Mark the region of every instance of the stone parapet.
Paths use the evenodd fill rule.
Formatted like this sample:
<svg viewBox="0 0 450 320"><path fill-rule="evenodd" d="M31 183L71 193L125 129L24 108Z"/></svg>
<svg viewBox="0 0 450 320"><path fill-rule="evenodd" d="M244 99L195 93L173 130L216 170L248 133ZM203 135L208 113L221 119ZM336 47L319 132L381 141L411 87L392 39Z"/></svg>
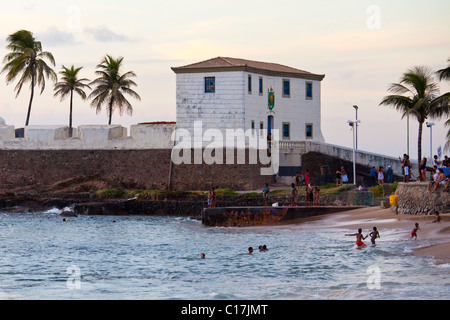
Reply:
<svg viewBox="0 0 450 320"><path fill-rule="evenodd" d="M412 182L408 183L399 183L395 193L398 197L398 206L390 206L394 210L398 210L398 213L416 215L428 215L433 214L437 211L443 213L450 211L450 192L443 192L443 185L439 186L436 192L428 192L428 182Z"/></svg>
<svg viewBox="0 0 450 320"><path fill-rule="evenodd" d="M9 126L0 124L0 149L7 150L68 150L72 149L76 150L84 149L89 150L96 149L100 150L117 149L164 149L173 147L171 136L175 128L175 122L155 123L147 123L132 125L130 131L130 135L127 134L127 128L117 125L81 125L73 129L72 137L69 136L69 127L62 125L33 125L24 127L24 134L23 138L16 138L14 126Z"/></svg>

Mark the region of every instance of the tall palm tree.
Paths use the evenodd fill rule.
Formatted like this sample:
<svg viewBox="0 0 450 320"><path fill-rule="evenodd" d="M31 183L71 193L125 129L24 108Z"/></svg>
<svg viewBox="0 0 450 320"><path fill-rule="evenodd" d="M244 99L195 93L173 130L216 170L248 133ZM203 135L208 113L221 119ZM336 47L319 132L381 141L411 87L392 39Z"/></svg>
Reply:
<svg viewBox="0 0 450 320"><path fill-rule="evenodd" d="M36 40L33 36L32 32L25 30L20 30L7 37L8 44L6 48L12 51L7 53L3 59L5 65L0 73L6 72L6 83L10 83L20 76L20 78L15 88L17 98L21 90L24 83L30 82L30 86L31 92L25 126L28 126L33 98L36 83L41 89L41 95L45 88L45 78L49 78L56 82L57 77L55 72L47 64L43 59L47 59L55 66L55 61L53 56L50 52L42 51L41 42Z"/></svg>
<svg viewBox="0 0 450 320"><path fill-rule="evenodd" d="M72 137L72 121L73 99L73 93L75 92L84 100L88 97L83 89L84 87L90 88L89 85L82 83L90 80L83 78L78 80L78 73L83 67L76 68L72 65L70 69L66 68L63 64L62 68L64 69L59 72L62 76L61 80L55 84L54 91L55 91L54 96L60 96L61 101L65 98L70 94L70 101L69 124L69 136Z"/></svg>
<svg viewBox="0 0 450 320"><path fill-rule="evenodd" d="M385 96L379 105L385 106L389 106L403 113L402 118L408 115L415 117L419 123L418 134L418 160L422 159L422 138L423 124L427 118L438 119L444 115L446 111L446 100L439 96L439 87L433 77L433 72L427 67L420 66L409 70L401 77L400 82L391 84L388 90L394 94Z"/></svg>
<svg viewBox="0 0 450 320"><path fill-rule="evenodd" d="M106 57L97 66L96 74L100 76L89 84L97 87L89 94L89 99L93 98L91 106L96 108L97 115L101 110L102 105L106 105L108 118L109 118L108 124L111 124L113 110L118 109L121 116L122 115L125 107L127 112L131 115L133 110L129 101L125 98L124 94L128 94L136 99L140 100L140 96L130 87L138 85L135 82L129 78L137 76L133 71L129 71L122 74L120 69L123 61L123 56L115 59L108 55L104 56Z"/></svg>

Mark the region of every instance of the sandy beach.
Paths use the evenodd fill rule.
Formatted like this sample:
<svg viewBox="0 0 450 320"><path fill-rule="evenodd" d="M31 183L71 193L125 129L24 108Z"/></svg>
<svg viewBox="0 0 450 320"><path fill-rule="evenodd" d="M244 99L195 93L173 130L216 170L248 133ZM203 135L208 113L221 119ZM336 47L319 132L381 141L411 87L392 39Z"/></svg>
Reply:
<svg viewBox="0 0 450 320"><path fill-rule="evenodd" d="M445 264L450 263L450 214L441 214L441 222L437 223L433 223L435 216L413 215L406 215L400 214L396 215L394 211L390 209L385 209L378 207L368 207L334 214L325 215L320 218L311 218L308 224L312 227L318 224L322 227L353 229L362 228L364 235L370 232L375 225L380 232L382 240L383 231L390 230L395 230L395 236L389 238L389 241L394 241L400 239L404 240L411 238L411 232L416 222L419 223L418 240L410 240L417 241L417 249L412 253L419 256L424 256L433 257L436 264ZM419 240L426 240L435 241L436 244L425 246ZM366 243L370 243L370 239L366 239Z"/></svg>

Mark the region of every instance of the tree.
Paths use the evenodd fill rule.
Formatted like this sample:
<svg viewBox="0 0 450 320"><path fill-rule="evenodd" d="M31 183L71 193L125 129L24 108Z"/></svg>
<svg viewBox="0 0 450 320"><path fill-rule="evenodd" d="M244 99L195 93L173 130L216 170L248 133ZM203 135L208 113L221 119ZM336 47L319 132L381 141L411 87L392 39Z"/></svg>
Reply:
<svg viewBox="0 0 450 320"><path fill-rule="evenodd" d="M83 67L76 68L72 65L70 69L66 68L63 64L62 68L64 69L59 72L62 76L61 81L56 83L54 89L55 93L54 94L55 97L59 95L61 100L61 101L65 98L70 94L70 100L69 123L69 136L72 137L72 122L73 100L73 93L76 92L84 101L87 97L83 89L84 87L90 88L89 85L82 83L90 80L83 78L78 80L78 73Z"/></svg>
<svg viewBox="0 0 450 320"><path fill-rule="evenodd" d="M45 88L45 78L49 78L56 82L57 78L56 73L47 64L44 59L49 60L55 66L55 61L53 56L50 52L42 51L41 41L36 41L31 32L26 30L20 30L8 36L7 41L9 44L5 47L11 51L6 54L3 60L5 65L0 73L6 72L6 81L8 85L18 77L20 78L15 88L17 98L21 90L24 83L30 82L30 86L31 92L25 126L28 126L34 94L34 90L36 83L41 89L41 95Z"/></svg>
<svg viewBox="0 0 450 320"><path fill-rule="evenodd" d="M96 108L97 115L101 110L102 106L106 104L107 110L107 115L109 119L108 124L111 125L112 115L114 110L118 109L121 116L123 113L125 107L127 112L127 113L131 115L133 110L129 101L125 98L124 94L128 94L136 99L140 100L140 96L130 87L138 85L135 82L129 78L137 76L133 71L129 71L122 74L120 69L123 61L123 56L115 59L108 55L107 54L100 64L97 65L96 74L100 76L89 84L97 86L96 87L89 96L90 100L92 98L91 106Z"/></svg>
<svg viewBox="0 0 450 320"><path fill-rule="evenodd" d="M443 69L439 70L436 72L439 77L439 79L440 81L445 80L450 80L450 64L448 67ZM450 63L450 57L447 61Z"/></svg>
<svg viewBox="0 0 450 320"><path fill-rule="evenodd" d="M440 81L445 80L450 80L450 64L447 68L441 69L436 72L438 76ZM445 146L444 145L444 150L450 150L450 130L449 130L446 137L447 140ZM447 99L447 100L450 105L450 92L448 92L441 96L443 99ZM450 126L450 119L445 122L445 126ZM447 61L450 63L450 57Z"/></svg>
<svg viewBox="0 0 450 320"><path fill-rule="evenodd" d="M391 84L388 90L395 94L385 96L379 105L385 106L389 106L403 113L401 118L410 115L417 119L419 124L418 133L418 160L422 160L422 138L423 124L427 118L438 119L446 113L447 107L446 99L439 95L439 89L438 85L434 80L433 73L428 67L419 66L409 70L401 77L400 82Z"/></svg>

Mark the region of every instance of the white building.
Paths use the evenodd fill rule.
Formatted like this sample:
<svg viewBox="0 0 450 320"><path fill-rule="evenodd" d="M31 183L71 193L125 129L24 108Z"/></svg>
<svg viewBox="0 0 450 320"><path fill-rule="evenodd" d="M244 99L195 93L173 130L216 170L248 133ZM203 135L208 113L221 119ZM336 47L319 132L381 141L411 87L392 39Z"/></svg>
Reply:
<svg viewBox="0 0 450 320"><path fill-rule="evenodd" d="M256 134L260 134L259 129L267 129L269 134L272 129L278 129L280 141L302 141L325 142L321 130L321 85L324 75L312 73L278 64L224 57L219 57L185 66L171 68L176 74L176 118L177 128L189 129L193 135L194 121L203 121L203 131L211 128L220 129L225 136L225 129L254 129Z"/></svg>

